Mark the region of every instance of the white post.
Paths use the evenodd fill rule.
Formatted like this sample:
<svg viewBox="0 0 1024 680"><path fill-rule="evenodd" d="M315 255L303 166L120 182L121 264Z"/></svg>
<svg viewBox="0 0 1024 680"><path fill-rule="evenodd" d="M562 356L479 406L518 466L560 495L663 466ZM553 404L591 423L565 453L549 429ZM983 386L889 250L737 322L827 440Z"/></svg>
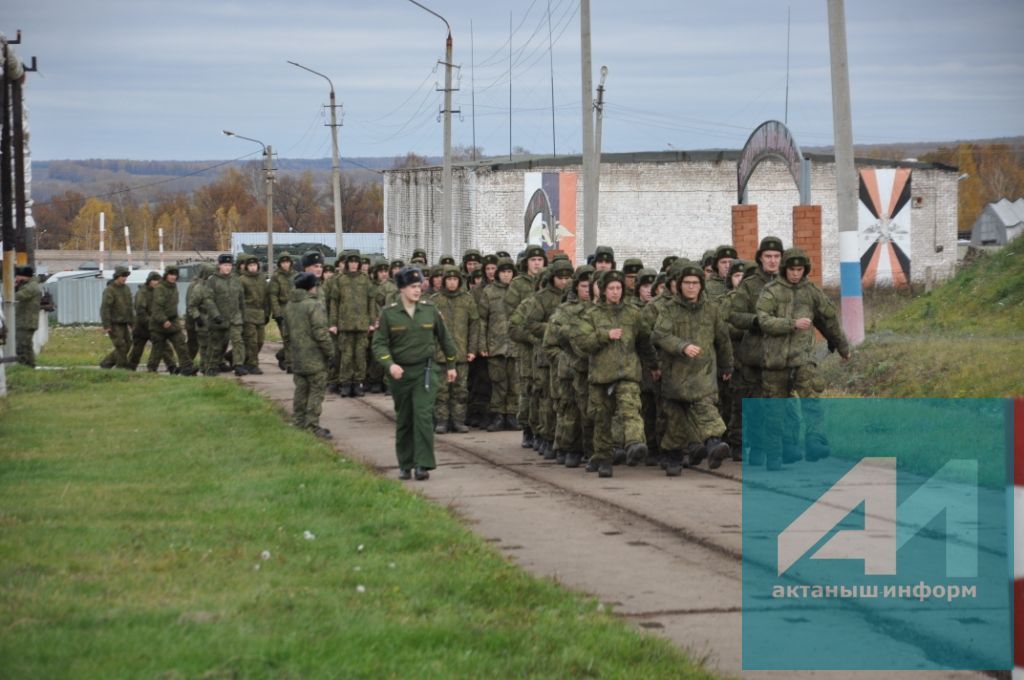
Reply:
<svg viewBox="0 0 1024 680"><path fill-rule="evenodd" d="M132 262L132 254L130 242L130 230L127 224L124 228L126 249L128 262L128 267L130 271L133 269Z"/></svg>
<svg viewBox="0 0 1024 680"><path fill-rule="evenodd" d="M160 261L160 268L162 271L165 267L164 256L164 232L163 228L158 228L159 245Z"/></svg>
<svg viewBox="0 0 1024 680"><path fill-rule="evenodd" d="M105 225L105 213L101 212L99 216L99 269L101 273L104 268L104 247Z"/></svg>

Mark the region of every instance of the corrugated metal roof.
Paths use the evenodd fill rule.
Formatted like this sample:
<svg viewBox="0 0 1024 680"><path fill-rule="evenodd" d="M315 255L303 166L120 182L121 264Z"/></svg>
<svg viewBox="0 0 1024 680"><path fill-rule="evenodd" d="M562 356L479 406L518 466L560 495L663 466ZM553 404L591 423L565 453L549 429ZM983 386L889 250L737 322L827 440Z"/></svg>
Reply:
<svg viewBox="0 0 1024 680"><path fill-rule="evenodd" d="M1005 227L1012 227L1024 222L1024 198L1011 202L1005 198L997 202L988 205Z"/></svg>

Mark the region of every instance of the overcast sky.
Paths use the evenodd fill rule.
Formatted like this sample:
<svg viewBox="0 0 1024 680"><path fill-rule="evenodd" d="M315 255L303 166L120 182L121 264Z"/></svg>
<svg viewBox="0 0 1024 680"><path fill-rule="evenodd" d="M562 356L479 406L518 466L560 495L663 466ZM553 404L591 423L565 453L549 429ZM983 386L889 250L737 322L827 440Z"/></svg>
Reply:
<svg viewBox="0 0 1024 680"><path fill-rule="evenodd" d="M440 155L443 125L437 121L444 71L435 64L443 57L445 30L442 22L406 0L318 0L225 2L218 0L17 0L6 4L0 29L11 38L21 28L24 42L14 48L22 58L39 57L39 73L30 74L27 88L34 158L224 159L244 155L252 144L220 134L226 128L272 145L283 158L322 158L331 154L322 104L327 103L327 82L285 62L295 60L332 77L345 116L340 133L342 156ZM801 146L832 144L832 124L826 0L636 0L629 2L592 0L593 69L608 65L603 150L614 152L667 149L739 148L759 122L786 115L787 8L791 13L788 123ZM848 0L846 7L855 141L862 144L997 137L1024 134L1024 2L1013 0ZM547 0L424 0L452 24L456 63L463 66L455 103L463 115L453 123L453 143L469 145L473 139L474 90L476 143L491 155L509 150L509 28L512 21L511 143L538 153L576 153L581 149L579 0L550 0L554 71L555 137L553 145Z"/></svg>

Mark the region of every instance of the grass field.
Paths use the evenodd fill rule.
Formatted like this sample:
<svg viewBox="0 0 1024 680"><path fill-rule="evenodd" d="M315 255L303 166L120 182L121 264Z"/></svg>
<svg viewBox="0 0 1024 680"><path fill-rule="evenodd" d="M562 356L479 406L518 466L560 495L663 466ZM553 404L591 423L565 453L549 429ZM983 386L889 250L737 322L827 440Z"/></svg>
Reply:
<svg viewBox="0 0 1024 680"><path fill-rule="evenodd" d="M639 632L600 608L598 601L526 575L446 512L346 458L308 435L287 426L274 406L231 381L86 369L29 371L17 366L8 372L9 397L0 401L0 673L5 677L622 677L713 677L665 641ZM40 358L47 364L95 364L94 329L57 331Z"/></svg>

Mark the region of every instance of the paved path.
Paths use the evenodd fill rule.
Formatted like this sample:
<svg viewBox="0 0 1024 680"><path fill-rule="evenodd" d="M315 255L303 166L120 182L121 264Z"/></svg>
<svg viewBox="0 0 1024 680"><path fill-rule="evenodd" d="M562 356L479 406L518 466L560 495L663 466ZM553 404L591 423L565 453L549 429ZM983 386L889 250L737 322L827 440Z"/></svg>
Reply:
<svg viewBox="0 0 1024 680"><path fill-rule="evenodd" d="M753 678L892 678L892 672L742 672L741 666L740 466L728 462L718 472L686 470L681 478L667 478L659 468L618 466L610 480L558 466L519 446L520 433L472 431L468 434L450 434L436 437L438 468L427 482L404 482L410 490L455 510L469 527L528 571L596 596L619 615L645 629L663 635L723 674ZM321 424L334 432L334 445L344 454L358 459L387 476L397 478L393 433L392 399L375 394L359 399L344 399L331 395L325 401ZM241 381L290 410L293 387L291 377L280 372L269 354L262 357L263 376L248 376ZM899 645L867 622L856 635L869 648ZM978 673L916 672L899 674L900 678L982 678Z"/></svg>

